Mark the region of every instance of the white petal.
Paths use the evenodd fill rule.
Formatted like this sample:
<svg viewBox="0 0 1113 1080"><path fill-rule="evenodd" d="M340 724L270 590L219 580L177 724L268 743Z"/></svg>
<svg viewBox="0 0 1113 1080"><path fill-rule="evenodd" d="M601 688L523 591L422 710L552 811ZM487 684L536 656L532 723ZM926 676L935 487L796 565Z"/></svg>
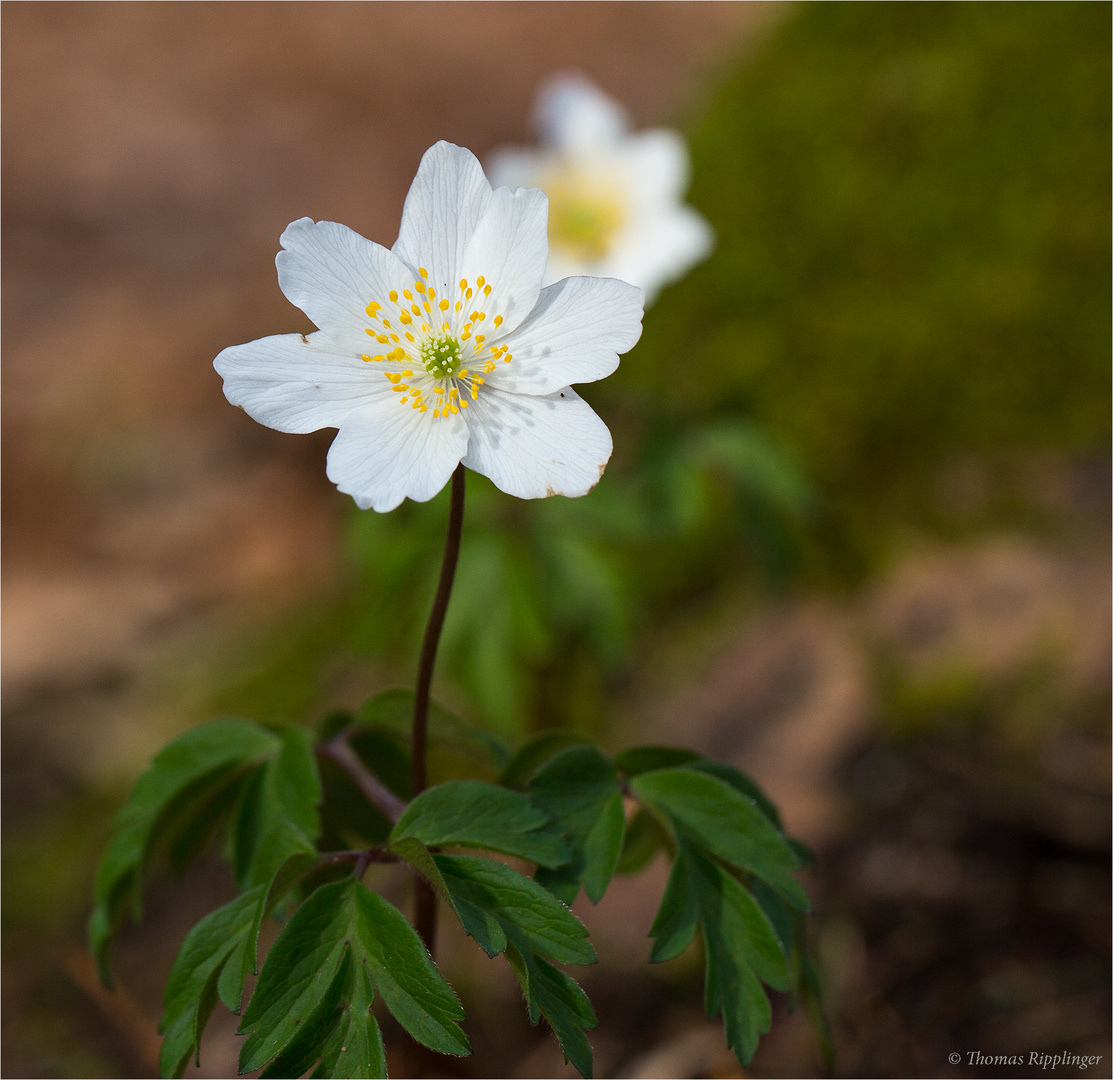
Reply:
<svg viewBox="0 0 1113 1080"><path fill-rule="evenodd" d="M680 205L646 220L639 222L629 230L629 235L619 242L599 270L639 285L645 292L647 306L652 303L661 287L682 276L695 265L704 260L714 248L715 235L707 221L691 207Z"/></svg>
<svg viewBox="0 0 1113 1080"><path fill-rule="evenodd" d="M606 425L570 387L544 397L508 394L487 386L466 411L470 435L464 465L489 477L500 490L520 498L540 498L556 494L579 496L587 493L599 480L612 451L612 440Z"/></svg>
<svg viewBox="0 0 1113 1080"><path fill-rule="evenodd" d="M468 442L467 426L460 415L436 418L401 404L396 398L366 406L349 414L344 421L327 457L327 476L341 491L352 496L360 508L386 512L396 508L406 497L420 502L428 501L444 487L465 452Z"/></svg>
<svg viewBox="0 0 1113 1080"><path fill-rule="evenodd" d="M619 140L627 129L626 115L619 105L582 76L566 75L550 80L539 94L535 117L543 142L565 153L574 155L607 146Z"/></svg>
<svg viewBox="0 0 1113 1080"><path fill-rule="evenodd" d="M503 335L520 324L533 309L538 299L548 255L547 225L548 217L548 198L538 188L521 188L513 192L505 186L493 191L489 206L477 226L460 264L460 276L472 284L482 275L493 288L487 299L477 296L470 302L487 313L482 328L493 337L493 320L497 314L503 321L499 334ZM446 293L450 298L458 286L457 281Z"/></svg>
<svg viewBox="0 0 1113 1080"><path fill-rule="evenodd" d="M465 249L491 200L491 188L476 157L468 150L442 140L425 152L405 201L399 235L392 251L413 268L425 267L438 291L446 296L449 285L454 290L461 275L458 271Z"/></svg>
<svg viewBox="0 0 1113 1080"><path fill-rule="evenodd" d="M666 204L679 200L687 189L690 179L690 166L688 150L684 140L676 131L659 129L633 135L624 140L621 147L621 153L630 177L632 198L636 201L647 206Z"/></svg>
<svg viewBox="0 0 1113 1080"><path fill-rule="evenodd" d="M305 433L324 427L339 427L352 410L390 395L390 382L357 356L338 350L327 335L318 333L305 337L299 334L272 336L222 350L213 365L224 381L224 392L230 403L242 407L255 421L287 433Z"/></svg>
<svg viewBox="0 0 1113 1080"><path fill-rule="evenodd" d="M550 156L525 148L511 146L494 151L488 159L484 169L493 187L505 186L511 188L536 186L537 180L543 171Z"/></svg>
<svg viewBox="0 0 1113 1080"><path fill-rule="evenodd" d="M282 251L276 257L280 287L288 299L306 313L313 322L339 344L348 345L354 352L367 351L367 338L363 330L369 325L365 309L372 299L383 303L391 289L401 289L413 281L408 267L388 250L341 224L325 221L315 223L307 217L291 223L281 236Z"/></svg>
<svg viewBox="0 0 1113 1080"><path fill-rule="evenodd" d="M632 348L640 336L643 304L642 290L625 282L611 278L569 277L543 289L537 304L527 320L502 341L509 346L512 362L499 365L487 377L487 386L522 394L547 395L569 384L595 381L611 374L618 365L618 356Z"/></svg>

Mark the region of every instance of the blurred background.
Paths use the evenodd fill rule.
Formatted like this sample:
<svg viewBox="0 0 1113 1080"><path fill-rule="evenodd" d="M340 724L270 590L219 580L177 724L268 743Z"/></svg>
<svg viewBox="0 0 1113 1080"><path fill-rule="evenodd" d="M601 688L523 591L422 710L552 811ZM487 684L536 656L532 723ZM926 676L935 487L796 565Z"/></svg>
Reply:
<svg viewBox="0 0 1113 1080"><path fill-rule="evenodd" d="M155 880L144 923L123 936L117 993L101 990L82 947L93 869L115 808L152 753L173 734L222 712L303 725L411 679L448 513L443 497L384 517L358 513L323 475L330 431L294 438L262 428L226 403L210 361L223 346L311 326L279 293L272 261L283 226L301 215L340 221L389 246L421 152L442 137L479 153L526 140L533 90L554 71L581 70L624 104L638 126L676 125L691 141L694 203L719 234L713 258L662 295L616 376L583 392L612 428L617 450L601 486L586 499L517 503L469 475L467 538L438 672L437 697L512 743L548 726L570 725L611 747L658 740L688 745L749 770L780 805L789 829L815 847L813 929L842 1076L995 1075L947 1062L947 1054L1061 1052L1110 1056L1110 431L1110 6L1103 4L5 4L3 43L3 1074L11 1076L150 1076L156 1071L161 987L187 927L234 892L230 874L214 855L176 881ZM698 956L649 969L646 935L667 869L660 861L582 910L603 960L583 977L601 1020L593 1039L599 1076L658 1077L821 1075L820 1047L806 1019L776 1002L774 1028L744 1074L702 1014ZM445 1076L570 1076L551 1035L529 1027L509 973L442 929L445 962L468 1007L475 1058L445 1063ZM234 1075L235 1019L217 1012L196 1075ZM407 1073L402 1038L386 1031L395 1074Z"/></svg>

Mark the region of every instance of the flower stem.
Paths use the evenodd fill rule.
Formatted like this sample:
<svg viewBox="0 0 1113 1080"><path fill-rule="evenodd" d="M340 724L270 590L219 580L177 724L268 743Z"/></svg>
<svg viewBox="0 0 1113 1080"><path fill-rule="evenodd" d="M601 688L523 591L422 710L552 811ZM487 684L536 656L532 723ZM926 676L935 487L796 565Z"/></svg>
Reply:
<svg viewBox="0 0 1113 1080"><path fill-rule="evenodd" d="M415 696L412 736L412 796L416 797L427 786L427 730L430 686L439 642L453 584L460 546L464 513L465 467L460 463L452 475L449 523L439 580L421 650ZM421 878L415 878L415 927L432 956L436 929L436 898L431 886Z"/></svg>

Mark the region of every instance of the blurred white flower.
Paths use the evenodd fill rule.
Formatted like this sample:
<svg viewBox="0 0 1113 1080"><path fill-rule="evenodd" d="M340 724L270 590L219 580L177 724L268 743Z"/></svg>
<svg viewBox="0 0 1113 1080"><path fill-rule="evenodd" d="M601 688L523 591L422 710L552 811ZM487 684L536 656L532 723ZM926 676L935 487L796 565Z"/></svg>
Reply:
<svg viewBox="0 0 1113 1080"><path fill-rule="evenodd" d="M443 488L459 462L489 477L501 490L521 498L585 494L599 479L613 447L607 426L567 384L598 380L610 374L641 335L642 291L621 280L575 276L542 289L547 253L547 199L539 189L492 189L474 154L441 141L425 153L404 205L399 237L390 251L342 225L302 218L285 229L276 261L281 289L319 328L318 333L271 336L222 351L214 362L228 400L268 427L298 433L338 426L326 463L328 477L363 508L390 511L407 498L425 502Z"/></svg>
<svg viewBox="0 0 1113 1080"><path fill-rule="evenodd" d="M676 131L661 129L631 134L622 108L581 76L561 76L545 84L539 93L535 113L542 149L510 147L493 152L486 171L494 185L541 187L550 198L548 283L571 274L589 274L620 278L644 289L649 304L662 286L682 276L711 252L715 235L704 218L681 200L689 184L689 158L685 142Z"/></svg>

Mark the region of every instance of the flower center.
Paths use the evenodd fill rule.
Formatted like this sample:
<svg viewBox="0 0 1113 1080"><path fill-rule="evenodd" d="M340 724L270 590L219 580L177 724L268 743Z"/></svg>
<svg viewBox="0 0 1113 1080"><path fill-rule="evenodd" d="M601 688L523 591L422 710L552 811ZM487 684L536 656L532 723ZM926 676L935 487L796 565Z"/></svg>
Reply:
<svg viewBox="0 0 1113 1080"><path fill-rule="evenodd" d="M549 197L549 225L548 232L550 244L570 258L583 262L597 262L609 253L615 235L624 223L626 215L624 200L618 187L572 167L542 178L539 184Z"/></svg>
<svg viewBox="0 0 1113 1080"><path fill-rule="evenodd" d="M420 357L428 373L435 379L442 379L456 375L462 366L461 345L456 339L447 335L436 337L428 337L422 341L419 351Z"/></svg>
<svg viewBox="0 0 1113 1080"><path fill-rule="evenodd" d="M361 355L364 362L384 364L382 372L401 402L424 414L431 408L434 420L457 414L477 400L486 375L496 369L496 362L509 363L513 358L506 344L488 343L486 331L496 335L504 320L500 314L488 320L487 306L492 295L492 285L481 275L472 284L461 278L453 296L438 297L436 287L428 283L428 271L419 267L419 279L400 294L392 289L386 302L372 300L365 310L373 324L365 333L390 350L374 355Z"/></svg>

